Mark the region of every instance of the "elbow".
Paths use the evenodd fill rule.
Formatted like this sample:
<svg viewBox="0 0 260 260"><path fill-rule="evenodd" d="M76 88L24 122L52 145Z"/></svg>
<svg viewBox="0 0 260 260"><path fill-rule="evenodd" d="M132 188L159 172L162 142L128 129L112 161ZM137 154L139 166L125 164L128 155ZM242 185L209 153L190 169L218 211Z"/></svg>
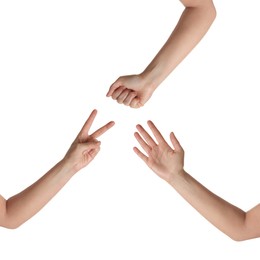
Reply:
<svg viewBox="0 0 260 260"><path fill-rule="evenodd" d="M228 236L234 241L237 242L241 242L252 239L260 237L256 235L248 234L247 235L242 233L241 234L237 234L232 236Z"/></svg>
<svg viewBox="0 0 260 260"><path fill-rule="evenodd" d="M205 16L204 15L206 21L207 19L208 24L211 25L214 21L216 19L217 13L216 9L213 3L213 2L209 1L211 2L208 4L197 6L198 9L199 7L201 11Z"/></svg>
<svg viewBox="0 0 260 260"><path fill-rule="evenodd" d="M197 1L191 0L181 0L182 3L186 9L200 10L202 14L202 17L204 17L204 19L208 21L209 24L212 24L216 18L217 14L217 12L214 4L213 1L209 0L208 1L202 0L195 0Z"/></svg>
<svg viewBox="0 0 260 260"><path fill-rule="evenodd" d="M209 8L209 18L211 22L212 24L216 18L217 14L216 8L215 7L213 3L212 4Z"/></svg>
<svg viewBox="0 0 260 260"><path fill-rule="evenodd" d="M209 29L215 20L217 15L217 12L213 4L208 6L202 7L201 8L201 12L204 16L204 23L206 28Z"/></svg>
<svg viewBox="0 0 260 260"><path fill-rule="evenodd" d="M260 237L260 231L258 228L258 220L255 222L254 223L255 220L249 217L251 216L247 213L243 213L243 216L239 224L235 226L234 227L232 230L230 230L229 234L227 234L232 240L236 242L240 242Z"/></svg>
<svg viewBox="0 0 260 260"><path fill-rule="evenodd" d="M232 240L236 242L240 242L244 241L258 237L259 236L254 236L256 235L248 231L243 229L244 230L239 229L241 230L235 230L237 231L232 234L227 234Z"/></svg>
<svg viewBox="0 0 260 260"><path fill-rule="evenodd" d="M232 236L228 236L235 242L241 242L246 240L248 239L240 235L230 235Z"/></svg>
<svg viewBox="0 0 260 260"><path fill-rule="evenodd" d="M24 222L20 221L18 221L15 219L8 217L10 218L5 218L5 220L0 225L1 226L4 228L9 229L16 229L20 227Z"/></svg>
<svg viewBox="0 0 260 260"><path fill-rule="evenodd" d="M12 230L19 228L22 224L23 223L5 223L7 224L3 225L4 228Z"/></svg>
<svg viewBox="0 0 260 260"><path fill-rule="evenodd" d="M257 237L250 237L240 236L236 236L234 237L229 237L235 242L241 242L255 238Z"/></svg>

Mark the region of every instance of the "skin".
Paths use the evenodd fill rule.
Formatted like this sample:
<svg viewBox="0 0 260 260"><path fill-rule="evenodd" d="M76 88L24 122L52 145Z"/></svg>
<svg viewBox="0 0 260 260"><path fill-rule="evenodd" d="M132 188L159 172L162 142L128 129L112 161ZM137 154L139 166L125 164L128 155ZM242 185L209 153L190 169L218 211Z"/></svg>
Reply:
<svg viewBox="0 0 260 260"><path fill-rule="evenodd" d="M89 130L97 114L97 110L93 110L89 117L69 149L63 159L57 163L57 164L38 180L30 186L21 192L15 195L7 200L0 196L0 226L11 229L17 228L28 220L43 208L62 188L77 172L88 165L96 156L99 153L101 142L96 139L102 135L114 125L113 121L106 124L91 134L89 134Z"/></svg>
<svg viewBox="0 0 260 260"><path fill-rule="evenodd" d="M199 42L207 32L216 17L216 11L212 0L181 0L181 1L185 8L177 24L169 38L145 70L139 74L122 76L117 79L110 87L109 91L107 93L107 97L111 97L119 103L134 108L138 108L144 105L149 100L156 89L164 80L181 62Z"/></svg>
<svg viewBox="0 0 260 260"><path fill-rule="evenodd" d="M190 175L184 170L184 150L172 131L170 134L170 138L172 147L168 144L154 124L150 121L148 121L148 125L154 136L154 138L150 136L146 130L141 125L137 125L137 131L134 135L136 139L144 151L143 153L136 147L134 147L134 151L146 164L154 172L161 178L171 185L181 196L205 218L213 225L232 239L236 241L241 241L260 237L260 204L257 205L250 210L246 212L226 201L209 190Z"/></svg>

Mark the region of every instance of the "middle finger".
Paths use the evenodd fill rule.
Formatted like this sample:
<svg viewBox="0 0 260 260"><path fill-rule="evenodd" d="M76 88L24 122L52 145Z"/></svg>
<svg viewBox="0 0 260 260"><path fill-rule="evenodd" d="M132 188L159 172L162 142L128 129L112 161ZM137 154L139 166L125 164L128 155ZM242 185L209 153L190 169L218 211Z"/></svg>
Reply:
<svg viewBox="0 0 260 260"><path fill-rule="evenodd" d="M147 132L141 125L137 125L136 127L139 132L143 137L147 143L148 145L152 147L157 145L150 135Z"/></svg>

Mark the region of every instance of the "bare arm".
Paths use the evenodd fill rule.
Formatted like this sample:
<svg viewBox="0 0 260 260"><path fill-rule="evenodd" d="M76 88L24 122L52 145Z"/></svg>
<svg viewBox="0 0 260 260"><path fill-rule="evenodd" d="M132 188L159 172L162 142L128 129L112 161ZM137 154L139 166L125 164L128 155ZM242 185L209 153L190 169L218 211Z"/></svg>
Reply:
<svg viewBox="0 0 260 260"><path fill-rule="evenodd" d="M184 153L183 149L173 133L169 134L173 148L170 147L160 133L153 123L149 120L148 124L154 135L157 142L157 144L142 126L138 125L137 128L140 133L135 133L135 137L145 152L145 154L135 147L134 150L139 157L160 177L169 183L181 196L205 218L216 227L224 233L234 240L239 241L260 237L260 204L247 212L244 211L221 198L209 190L191 176L183 169L184 165Z"/></svg>
<svg viewBox="0 0 260 260"><path fill-rule="evenodd" d="M45 206L56 194L70 179L74 175L73 171L67 168L64 162L61 162L56 165L43 176L33 184L21 192L6 200L1 196L0 199L0 225L6 228L12 229L17 228L33 216Z"/></svg>
<svg viewBox="0 0 260 260"><path fill-rule="evenodd" d="M43 176L33 184L21 192L6 200L0 195L0 226L13 229L18 227L29 219L45 206L70 179L77 172L89 164L96 156L100 149L100 142L95 139L101 135L114 125L114 122L109 122L89 136L88 132L98 111L94 110L91 114L63 159Z"/></svg>
<svg viewBox="0 0 260 260"><path fill-rule="evenodd" d="M164 45L152 61L144 71L141 75L144 77L147 82L147 87L157 88L162 81L167 77L198 43L203 37L206 33L213 22L216 15L216 11L212 1L210 0L181 0L185 7L185 8L174 30Z"/></svg>
<svg viewBox="0 0 260 260"><path fill-rule="evenodd" d="M174 180L170 183L173 188L192 206L205 218L212 224L224 233L234 240L239 241L260 237L260 204L254 208L247 212L231 204L215 194L206 188L191 176L184 171L176 176Z"/></svg>
<svg viewBox="0 0 260 260"><path fill-rule="evenodd" d="M144 71L140 74L123 76L119 77L111 86L107 94L108 98L110 96L118 102L134 108L137 108L144 105L150 98L155 90L161 83L178 65L190 52L194 48L207 32L216 17L216 11L212 0L181 0L185 8L177 24L169 38L158 53Z"/></svg>

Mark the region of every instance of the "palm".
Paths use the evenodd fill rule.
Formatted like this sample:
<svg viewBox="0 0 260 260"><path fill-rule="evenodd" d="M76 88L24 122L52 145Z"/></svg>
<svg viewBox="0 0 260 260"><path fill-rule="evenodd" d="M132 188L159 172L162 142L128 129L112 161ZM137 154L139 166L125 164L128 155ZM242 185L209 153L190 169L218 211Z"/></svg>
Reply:
<svg viewBox="0 0 260 260"><path fill-rule="evenodd" d="M171 163L174 158L174 151L167 145L166 147L162 146L163 147L157 146L158 147L153 147L152 151L148 154L147 165L157 174L162 178L164 179L168 177L163 173L170 171L172 167L171 166L172 163Z"/></svg>
<svg viewBox="0 0 260 260"><path fill-rule="evenodd" d="M152 122L148 120L148 124L154 135L157 142L157 144L153 139L141 125L137 125L137 129L140 133L135 132L135 136L137 140L147 155L142 152L135 146L134 150L136 153L158 176L165 180L169 182L171 180L173 173L179 172L183 167L183 161L184 156L182 148L173 134L171 132L171 141L174 147L174 150L170 147L161 134Z"/></svg>

